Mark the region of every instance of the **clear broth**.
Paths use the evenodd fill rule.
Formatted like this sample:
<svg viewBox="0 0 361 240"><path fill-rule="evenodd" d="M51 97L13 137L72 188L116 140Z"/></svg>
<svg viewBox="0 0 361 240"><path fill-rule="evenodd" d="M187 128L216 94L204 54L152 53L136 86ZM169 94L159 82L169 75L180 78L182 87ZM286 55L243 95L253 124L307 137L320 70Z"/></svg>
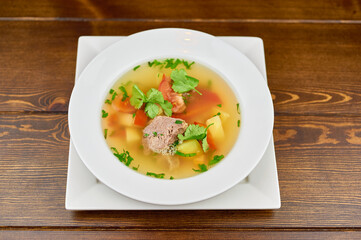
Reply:
<svg viewBox="0 0 361 240"><path fill-rule="evenodd" d="M147 175L148 172L159 174L164 174L164 179L178 179L190 177L198 174L199 164L204 164L209 168L216 165L209 166L209 161L216 155L222 155L226 156L232 148L236 140L239 133L240 116L236 98L233 92L227 84L218 74L201 64L195 63L187 70L184 65L178 65L176 69L185 69L188 75L198 79L199 83L196 89L205 89L218 95L221 100L221 107L216 105L212 106L201 107L199 112L193 116L187 117L187 123L192 124L195 122L205 123L211 117L222 111L229 115L228 119L222 122L225 137L223 141L216 141L216 150L210 150L206 153L192 157L182 157L177 155L171 156L164 156L160 154L152 153L145 151L142 144L143 128L132 126L125 126L117 121L124 118L129 120L131 113L124 113L116 111L111 104L104 103L103 110L108 113L108 117L102 118L102 125L103 131L107 131L106 141L110 148L114 146L120 153L124 150L129 151L130 155L134 159L129 166L131 170L134 169L140 173ZM132 87L135 83L145 94L151 88L157 89L162 79L163 74L170 76L173 69L157 66L150 67L145 63L135 70L131 70L118 79L112 88L121 96L120 86L124 86L129 96L131 96L132 91ZM130 137L129 131L132 135L132 141L127 140L127 133ZM109 93L106 99L111 99L113 95ZM188 99L190 104L192 99ZM194 92L192 95L199 94Z"/></svg>

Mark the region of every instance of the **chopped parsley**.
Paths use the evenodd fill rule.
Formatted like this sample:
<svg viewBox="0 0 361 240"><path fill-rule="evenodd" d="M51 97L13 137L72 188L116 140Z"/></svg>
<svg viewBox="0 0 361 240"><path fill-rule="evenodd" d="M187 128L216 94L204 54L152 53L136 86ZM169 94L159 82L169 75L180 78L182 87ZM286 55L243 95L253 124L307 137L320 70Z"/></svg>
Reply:
<svg viewBox="0 0 361 240"><path fill-rule="evenodd" d="M145 111L148 116L153 119L155 117L159 114L159 105L164 111L164 112L167 116L171 116L172 114L172 104L164 99L162 94L159 90L152 88L148 91L146 95L141 91L137 85L133 85L133 91L132 93L133 95L130 100L131 105L138 109L141 108L144 103L145 105Z"/></svg>
<svg viewBox="0 0 361 240"><path fill-rule="evenodd" d="M132 117L135 118L136 114L137 113L133 113Z"/></svg>
<svg viewBox="0 0 361 240"><path fill-rule="evenodd" d="M112 94L114 93L114 89L110 89L109 93Z"/></svg>
<svg viewBox="0 0 361 240"><path fill-rule="evenodd" d="M178 124L182 124L184 122L180 120L176 120L175 123Z"/></svg>
<svg viewBox="0 0 361 240"><path fill-rule="evenodd" d="M166 59L163 61L153 60L152 62L148 62L148 65L149 67L156 66L154 67L158 66L166 68L174 69L178 66L182 64L184 65L186 69L190 69L191 67L195 62L189 62L185 60L170 58L171 59Z"/></svg>
<svg viewBox="0 0 361 240"><path fill-rule="evenodd" d="M128 151L125 151L123 148L123 153L119 153L117 149L113 147L111 147L111 149L113 152L114 156L116 156L120 162L122 162L127 166L129 166L134 159L131 157Z"/></svg>
<svg viewBox="0 0 361 240"><path fill-rule="evenodd" d="M240 114L240 112L239 103L236 104L237 108L237 113Z"/></svg>
<svg viewBox="0 0 361 240"><path fill-rule="evenodd" d="M207 139L207 135L202 141L202 148L204 152L207 152L209 149L209 145Z"/></svg>
<svg viewBox="0 0 361 240"><path fill-rule="evenodd" d="M199 84L199 80L188 75L184 69L179 69L181 70L173 70L171 74L171 78L173 81L172 89L176 92L179 93L184 93L189 91L194 90L201 95L203 95L202 94L194 88Z"/></svg>
<svg viewBox="0 0 361 240"><path fill-rule="evenodd" d="M181 152L177 151L176 150L175 154L183 157L191 157L196 156L196 153L185 154Z"/></svg>
<svg viewBox="0 0 361 240"><path fill-rule="evenodd" d="M217 106L221 108L222 106L222 104L218 104Z"/></svg>
<svg viewBox="0 0 361 240"><path fill-rule="evenodd" d="M154 65L155 66L162 65L162 63L157 60L153 60L152 62L148 62L148 66L151 67Z"/></svg>
<svg viewBox="0 0 361 240"><path fill-rule="evenodd" d="M157 132L153 132L153 136L157 136Z"/></svg>
<svg viewBox="0 0 361 240"><path fill-rule="evenodd" d="M111 99L113 101L118 94L116 93L118 92L114 92Z"/></svg>
<svg viewBox="0 0 361 240"><path fill-rule="evenodd" d="M209 163L210 166L215 164L222 160L224 157L224 155L215 155L211 161Z"/></svg>
<svg viewBox="0 0 361 240"><path fill-rule="evenodd" d="M240 120L237 121L237 126L240 127Z"/></svg>
<svg viewBox="0 0 361 240"><path fill-rule="evenodd" d="M107 136L108 129L104 129L104 137L106 140Z"/></svg>
<svg viewBox="0 0 361 240"><path fill-rule="evenodd" d="M170 180L173 180L175 178L172 176L170 176Z"/></svg>
<svg viewBox="0 0 361 240"><path fill-rule="evenodd" d="M104 110L102 110L102 118L106 118L108 115L108 113Z"/></svg>
<svg viewBox="0 0 361 240"><path fill-rule="evenodd" d="M199 168L200 169L194 169L192 168L194 172L201 172L199 173L206 172L208 170L206 165L204 164L198 164Z"/></svg>
<svg viewBox="0 0 361 240"><path fill-rule="evenodd" d="M133 170L138 171L140 164L139 166L139 163L137 167L132 167Z"/></svg>
<svg viewBox="0 0 361 240"><path fill-rule="evenodd" d="M146 175L148 176L152 176L156 178L162 178L163 179L165 175L164 173L160 173L158 174L150 172L147 172Z"/></svg>
<svg viewBox="0 0 361 240"><path fill-rule="evenodd" d="M135 71L141 66L139 65L135 67L134 66L133 71Z"/></svg>
<svg viewBox="0 0 361 240"><path fill-rule="evenodd" d="M123 93L122 101L124 102L126 99L127 98L129 97L126 90L124 86L120 86L119 88Z"/></svg>
<svg viewBox="0 0 361 240"><path fill-rule="evenodd" d="M105 103L107 104L111 104L111 101L108 99L106 99Z"/></svg>
<svg viewBox="0 0 361 240"><path fill-rule="evenodd" d="M213 117L218 116L222 115L221 114L219 111L218 113L213 116Z"/></svg>
<svg viewBox="0 0 361 240"><path fill-rule="evenodd" d="M150 135L146 133L145 132L144 137L148 137Z"/></svg>

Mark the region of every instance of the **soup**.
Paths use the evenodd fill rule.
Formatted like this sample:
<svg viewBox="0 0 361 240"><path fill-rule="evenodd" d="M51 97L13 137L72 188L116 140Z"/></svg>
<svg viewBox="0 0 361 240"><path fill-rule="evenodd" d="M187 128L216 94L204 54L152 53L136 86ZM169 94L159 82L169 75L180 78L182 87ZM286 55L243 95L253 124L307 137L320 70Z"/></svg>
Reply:
<svg viewBox="0 0 361 240"><path fill-rule="evenodd" d="M126 166L147 176L166 179L178 179L190 177L206 171L213 167L225 157L231 149L235 142L239 132L240 122L240 110L235 95L222 78L210 69L198 63L177 59L158 59L135 67L118 79L107 95L102 110L102 128L104 132L104 137L115 157Z"/></svg>

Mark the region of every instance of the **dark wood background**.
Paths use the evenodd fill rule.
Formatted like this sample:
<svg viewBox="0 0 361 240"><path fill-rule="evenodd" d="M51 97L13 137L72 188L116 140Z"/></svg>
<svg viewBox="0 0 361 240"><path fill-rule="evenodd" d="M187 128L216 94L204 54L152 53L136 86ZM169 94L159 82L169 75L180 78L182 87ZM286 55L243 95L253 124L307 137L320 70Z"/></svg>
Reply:
<svg viewBox="0 0 361 240"><path fill-rule="evenodd" d="M1 0L0 5L0 239L183 239L361 239L361 0L339 0L301 1L293 0L253 1L223 0L198 1L194 0L177 1L161 0L156 1L66 0ZM74 82L77 42L78 37L84 35L127 35L143 30L160 27L178 27L195 29L219 36L256 36L264 39L268 80L275 106L275 121L274 134L282 204L282 208L278 210L242 211L66 211L64 207L69 139L67 120L67 109L70 95Z"/></svg>

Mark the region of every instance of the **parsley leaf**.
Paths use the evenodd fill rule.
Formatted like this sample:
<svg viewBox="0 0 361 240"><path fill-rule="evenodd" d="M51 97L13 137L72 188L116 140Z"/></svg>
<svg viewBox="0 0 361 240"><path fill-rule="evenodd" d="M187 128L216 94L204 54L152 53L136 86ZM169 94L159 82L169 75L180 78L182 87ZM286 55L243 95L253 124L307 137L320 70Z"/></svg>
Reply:
<svg viewBox="0 0 361 240"><path fill-rule="evenodd" d="M188 140L192 139L201 140L205 138L207 134L207 130L213 123L209 125L205 128L201 126L193 124L190 124L186 130L184 134L184 137L182 134L178 134L178 138L181 140Z"/></svg>
<svg viewBox="0 0 361 240"><path fill-rule="evenodd" d="M184 122L180 120L176 120L175 123L178 124L182 124Z"/></svg>
<svg viewBox="0 0 361 240"><path fill-rule="evenodd" d="M160 105L163 109L165 114L170 117L172 114L172 110L173 106L169 101L165 100L164 99L164 103L159 103Z"/></svg>
<svg viewBox="0 0 361 240"><path fill-rule="evenodd" d="M126 99L127 98L129 97L126 90L124 86L120 86L119 89L123 92L123 96L121 100L122 101L124 102Z"/></svg>
<svg viewBox="0 0 361 240"><path fill-rule="evenodd" d="M209 149L209 145L207 139L207 135L202 141L202 147L204 152L207 152Z"/></svg>
<svg viewBox="0 0 361 240"><path fill-rule="evenodd" d="M223 159L224 157L224 155L215 155L211 161L210 160L209 165L213 165L217 163Z"/></svg>
<svg viewBox="0 0 361 240"><path fill-rule="evenodd" d="M135 67L134 66L133 71L135 71L141 66L139 65Z"/></svg>
<svg viewBox="0 0 361 240"><path fill-rule="evenodd" d="M144 101L146 101L146 97L142 91L141 91L137 85L133 85L132 92L132 96L130 100L131 105L138 109L142 106Z"/></svg>
<svg viewBox="0 0 361 240"><path fill-rule="evenodd" d="M206 165L204 164L198 164L199 168L199 170L191 168L194 170L192 171L203 173L201 172L206 172L208 170Z"/></svg>
<svg viewBox="0 0 361 240"><path fill-rule="evenodd" d="M163 95L162 94L159 90L152 88L147 92L147 100L146 100L147 102L158 103L163 103L164 101Z"/></svg>
<svg viewBox="0 0 361 240"><path fill-rule="evenodd" d="M199 84L199 80L190 76L189 77L184 69L179 69L181 70L173 70L171 74L171 78L173 81L172 89L176 92L180 93L184 93L194 89L197 92L201 95L203 95L194 88Z"/></svg>
<svg viewBox="0 0 361 240"><path fill-rule="evenodd" d="M154 103L147 103L145 109L145 111L149 117L153 119L154 118L158 115L159 111L159 107Z"/></svg>
<svg viewBox="0 0 361 240"><path fill-rule="evenodd" d="M158 104L162 107L164 111L167 116L171 116L172 114L172 110L171 110L173 106L170 102L164 100L162 93L159 90L152 88L148 91L146 96L140 89L139 89L137 85L133 85L133 95L130 100L131 105L138 109L142 107L143 103L147 104L145 105L145 111L150 118L153 118L158 115L159 111L159 106L156 104Z"/></svg>
<svg viewBox="0 0 361 240"><path fill-rule="evenodd" d="M104 137L106 140L107 136L108 129L104 129Z"/></svg>

